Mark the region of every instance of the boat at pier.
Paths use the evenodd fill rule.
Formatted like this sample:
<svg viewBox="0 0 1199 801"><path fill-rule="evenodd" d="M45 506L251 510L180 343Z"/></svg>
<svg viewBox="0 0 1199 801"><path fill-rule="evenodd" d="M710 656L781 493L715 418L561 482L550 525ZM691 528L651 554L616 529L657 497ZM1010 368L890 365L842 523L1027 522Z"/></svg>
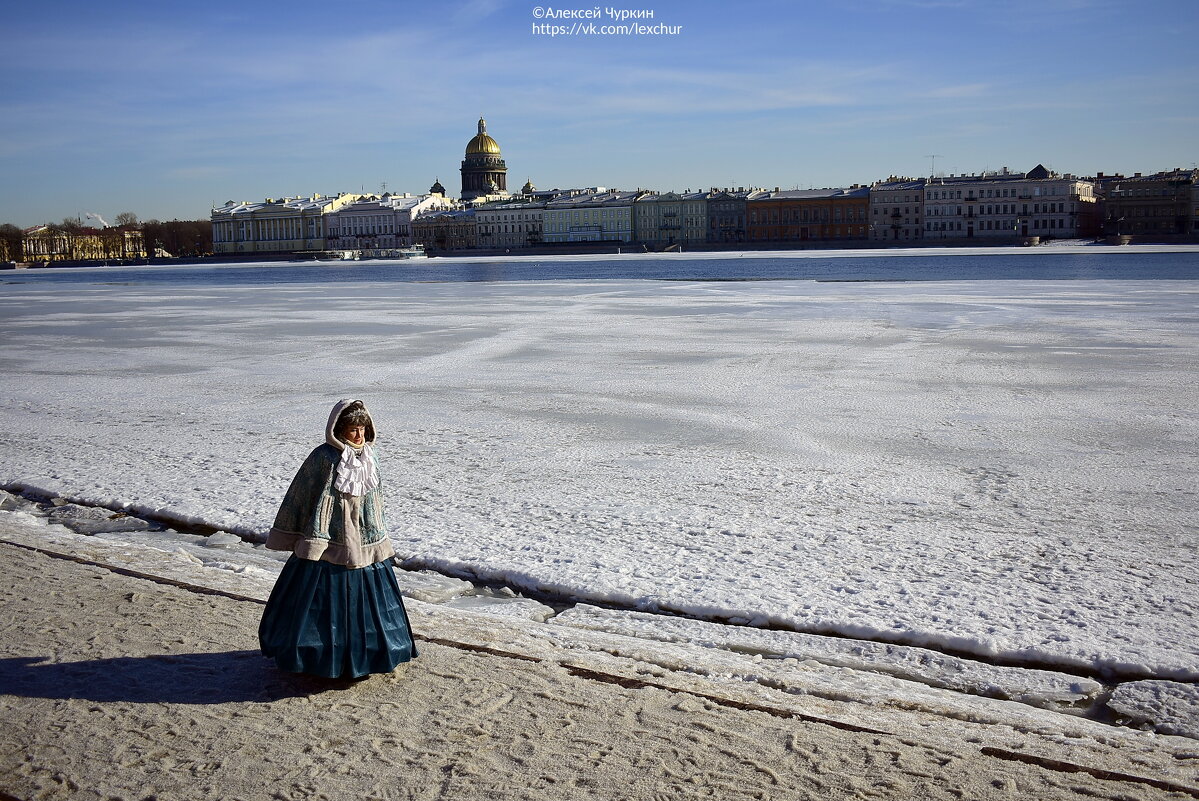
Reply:
<svg viewBox="0 0 1199 801"><path fill-rule="evenodd" d="M390 259L404 260L428 258L423 245L417 244L403 248L380 248L341 250L341 260Z"/></svg>

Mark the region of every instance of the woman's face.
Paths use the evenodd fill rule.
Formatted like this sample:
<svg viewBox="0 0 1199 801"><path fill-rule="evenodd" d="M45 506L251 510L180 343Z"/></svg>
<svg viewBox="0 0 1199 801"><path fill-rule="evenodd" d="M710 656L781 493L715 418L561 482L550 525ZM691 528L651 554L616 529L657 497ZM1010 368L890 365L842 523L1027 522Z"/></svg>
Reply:
<svg viewBox="0 0 1199 801"><path fill-rule="evenodd" d="M361 425L352 425L343 429L343 439L348 443L356 447L360 446L364 443L365 435L365 426Z"/></svg>

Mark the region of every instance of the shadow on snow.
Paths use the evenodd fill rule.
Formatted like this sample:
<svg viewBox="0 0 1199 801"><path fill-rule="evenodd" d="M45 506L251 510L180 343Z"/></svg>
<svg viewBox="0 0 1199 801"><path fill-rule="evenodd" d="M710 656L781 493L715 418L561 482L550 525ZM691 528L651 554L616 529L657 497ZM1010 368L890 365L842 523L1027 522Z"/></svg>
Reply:
<svg viewBox="0 0 1199 801"><path fill-rule="evenodd" d="M349 687L352 682L281 672L256 649L211 653L167 654L99 659L64 663L48 662L49 657L13 657L0 659L0 694L36 698L88 700L98 702L209 704L245 702L265 702Z"/></svg>

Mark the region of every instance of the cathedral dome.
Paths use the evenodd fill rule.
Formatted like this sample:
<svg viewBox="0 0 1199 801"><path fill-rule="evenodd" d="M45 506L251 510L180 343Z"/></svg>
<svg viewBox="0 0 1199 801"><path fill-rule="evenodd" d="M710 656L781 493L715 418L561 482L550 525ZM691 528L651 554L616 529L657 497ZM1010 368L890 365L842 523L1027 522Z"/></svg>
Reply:
<svg viewBox="0 0 1199 801"><path fill-rule="evenodd" d="M478 132L476 136L471 139L466 148L466 155L499 155L501 151L497 142L486 133L486 125L484 119L480 118L478 125Z"/></svg>
<svg viewBox="0 0 1199 801"><path fill-rule="evenodd" d="M461 200L465 202L470 202L482 197L499 194L507 195L506 180L507 168L497 142L487 134L485 120L481 117L478 122L478 133L468 143L465 156L461 164L462 186Z"/></svg>

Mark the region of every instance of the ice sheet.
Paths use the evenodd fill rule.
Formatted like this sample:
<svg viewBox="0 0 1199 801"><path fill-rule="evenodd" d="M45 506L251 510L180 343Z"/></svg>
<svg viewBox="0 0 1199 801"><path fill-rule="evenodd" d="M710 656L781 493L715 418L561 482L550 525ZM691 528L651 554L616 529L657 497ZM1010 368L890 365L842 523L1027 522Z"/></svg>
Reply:
<svg viewBox="0 0 1199 801"><path fill-rule="evenodd" d="M570 282L503 284L365 284L151 288L98 282L92 285L8 285L0 301L6 391L0 401L0 479L4 484L261 537L293 472L320 437L329 406L339 397L365 397L376 415L393 539L406 564L582 600L851 636L1135 678L1199 679L1195 529L1196 283L1187 281L963 282L909 284Z"/></svg>
<svg viewBox="0 0 1199 801"><path fill-rule="evenodd" d="M1199 686L1159 680L1146 680L1123 684L1116 688L1107 704L1119 716L1134 724L1147 725L1161 733L1178 735L1199 739Z"/></svg>

